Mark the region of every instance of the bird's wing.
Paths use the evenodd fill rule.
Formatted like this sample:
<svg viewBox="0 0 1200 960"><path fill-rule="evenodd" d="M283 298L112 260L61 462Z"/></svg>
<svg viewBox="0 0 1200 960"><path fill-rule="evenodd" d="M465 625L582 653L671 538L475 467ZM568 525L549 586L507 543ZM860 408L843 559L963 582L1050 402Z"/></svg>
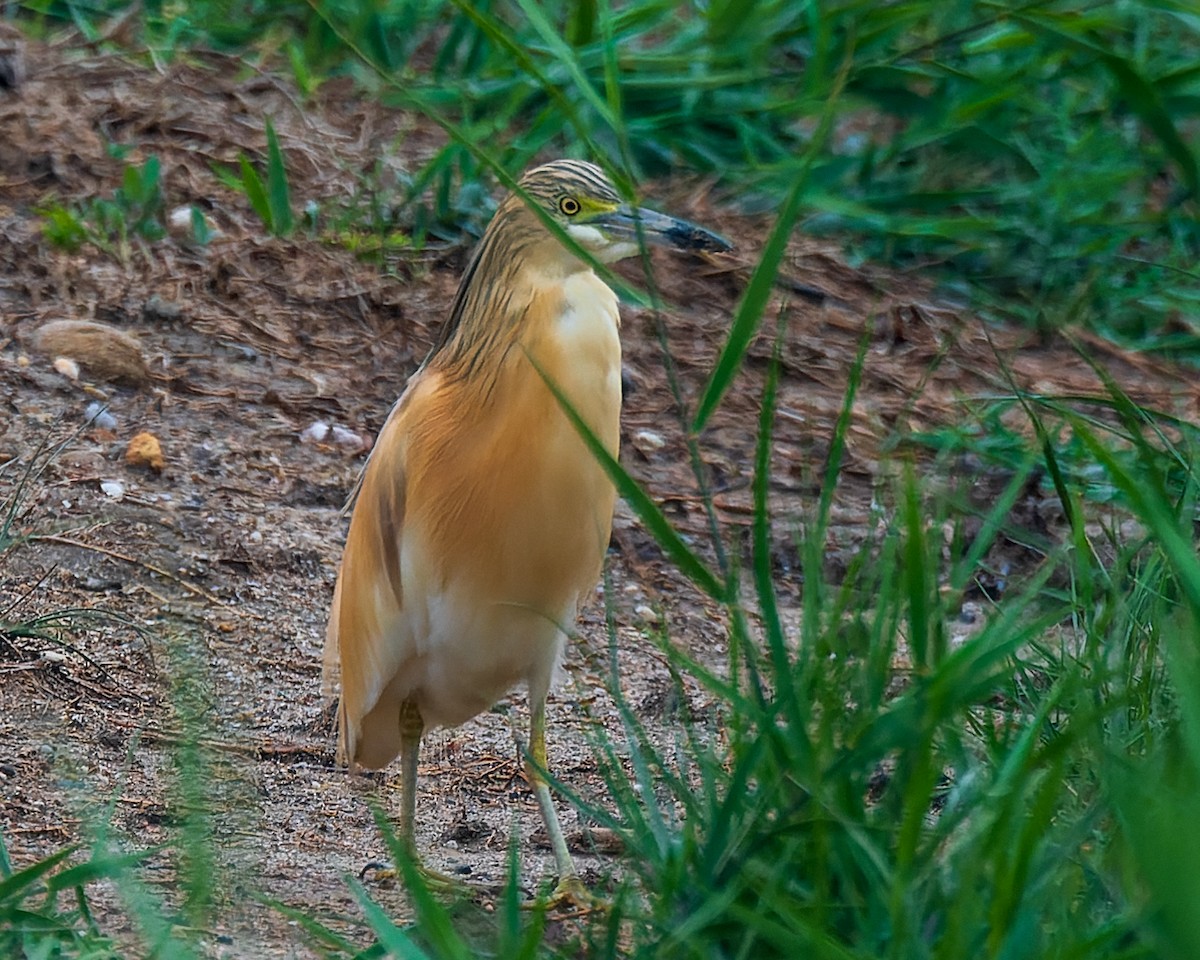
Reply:
<svg viewBox="0 0 1200 960"><path fill-rule="evenodd" d="M371 726L369 715L398 668L404 653L395 636L404 601L399 552L406 508L406 433L405 416L418 381L414 378L388 417L355 488L354 509L333 601L324 650L324 687L330 694L340 684L338 756L346 763L360 762L367 766L382 766L398 751L400 743L380 764L360 755L365 725ZM370 753L386 753L392 747L390 731L380 746Z"/></svg>
<svg viewBox="0 0 1200 960"><path fill-rule="evenodd" d="M380 438L388 432L393 422L407 406L413 391L413 386L417 384L422 376L422 371L418 370L413 376L406 388L394 404L380 431ZM381 444L377 441L369 454L367 459L342 507L341 514L346 515L351 513L358 498L363 485L364 479Z"/></svg>

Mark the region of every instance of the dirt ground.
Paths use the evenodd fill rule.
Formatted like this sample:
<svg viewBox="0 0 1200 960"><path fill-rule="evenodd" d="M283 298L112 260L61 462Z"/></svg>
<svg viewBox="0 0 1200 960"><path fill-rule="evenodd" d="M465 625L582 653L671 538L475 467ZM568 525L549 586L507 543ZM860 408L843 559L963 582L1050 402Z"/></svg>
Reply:
<svg viewBox="0 0 1200 960"><path fill-rule="evenodd" d="M466 257L463 243L395 257L381 267L304 230L287 240L268 237L244 198L219 185L209 165L265 155L264 118L272 117L287 159L294 205L347 203L370 170L414 170L442 144L436 127L358 98L349 84L330 82L305 104L285 82L220 55L155 69L69 47L31 47L25 85L0 94L0 501L22 503L13 530L42 537L0 554L0 623L68 607L116 612L145 630L99 621L54 640L0 636L0 827L17 866L92 835L103 823L137 847L167 841L179 825L174 747L197 708L212 768L221 921L205 940L211 956L309 956L288 919L253 897L261 893L324 918L360 915L343 878L386 856L366 803L373 795L395 810L397 772L355 777L334 764L331 715L321 689L322 635L347 522L339 511L391 404L437 335ZM869 335L866 374L856 403L826 564L834 577L868 530L882 447L899 432L956 423L967 399L1008 392L997 353L1025 388L1064 394L1102 393L1098 379L1065 343L1042 343L938 302L926 278L848 267L833 244L795 236L768 317L783 316L786 328L772 496L779 533L779 580L786 600L795 600L802 578L789 536L810 506L859 342ZM622 459L684 533L703 546L708 527L657 333L662 325L685 400L698 397L771 222L741 215L703 183L679 179L643 185L650 204L720 230L736 242L735 254L704 259L653 256L665 311L623 308L626 378ZM434 867L500 879L511 829L519 830L530 889L554 872L514 740L528 718L520 691L464 728L430 734L422 756L418 843ZM659 632L707 662L720 663L726 641L720 617L669 565L638 522L620 507L608 561L609 599L618 627L620 684L650 731L668 743L681 718L712 714L700 686L688 687L686 711L673 703ZM168 209L195 203L220 233L203 248L180 234L108 254L89 244L70 254L45 241L39 208L113 195L124 165L160 158ZM600 592L585 611L549 708L551 768L586 797L604 792L589 745L600 729L622 737L608 682L608 643ZM744 550L756 410L772 338L764 333L700 445L728 546ZM135 337L148 369L115 383L82 356L79 377L38 344L37 330L56 319L98 320ZM1170 366L1095 343L1096 356L1137 400L1196 417L1200 394ZM618 863L583 834L569 811L564 820L583 871L597 882ZM130 438L146 430L162 443L162 472L125 461ZM72 438L29 486L17 486L37 450ZM400 917L406 910L401 892L376 883L372 892ZM84 428L87 409L102 400L114 422ZM169 891L176 867L166 855L150 863ZM321 443L302 439L316 421L338 427ZM96 904L106 915L117 894L101 889ZM1036 564L1036 555L1015 551L1012 563Z"/></svg>

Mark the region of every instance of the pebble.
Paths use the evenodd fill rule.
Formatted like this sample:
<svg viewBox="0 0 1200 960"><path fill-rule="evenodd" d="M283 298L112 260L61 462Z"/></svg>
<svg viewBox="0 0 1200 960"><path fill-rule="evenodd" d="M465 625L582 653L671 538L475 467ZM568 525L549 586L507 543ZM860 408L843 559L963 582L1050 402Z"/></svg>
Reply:
<svg viewBox="0 0 1200 960"><path fill-rule="evenodd" d="M62 356L58 356L53 361L53 368L61 375L73 381L78 380L80 375L80 365L70 358Z"/></svg>
<svg viewBox="0 0 1200 960"><path fill-rule="evenodd" d="M663 448L666 443L665 439L659 434L648 430L640 430L633 437L634 445L640 449L658 450Z"/></svg>
<svg viewBox="0 0 1200 960"><path fill-rule="evenodd" d="M100 483L100 490L107 496L115 500L121 500L125 493L125 488L124 484L117 480L105 480Z"/></svg>
<svg viewBox="0 0 1200 960"><path fill-rule="evenodd" d="M316 420L299 433L299 438L302 443L323 443L330 432L330 425L324 421Z"/></svg>
<svg viewBox="0 0 1200 960"><path fill-rule="evenodd" d="M93 400L84 410L85 421L97 429L111 431L116 430L118 423L117 418L110 412L106 404Z"/></svg>
<svg viewBox="0 0 1200 960"><path fill-rule="evenodd" d="M183 317L183 305L175 301L168 300L158 294L154 294L143 304L143 316L147 321L175 322Z"/></svg>
<svg viewBox="0 0 1200 960"><path fill-rule="evenodd" d="M193 222L192 205L181 205L171 210L168 217L168 228L172 234L188 235L192 232Z"/></svg>
<svg viewBox="0 0 1200 960"><path fill-rule="evenodd" d="M336 424L332 428L332 438L335 445L346 450L354 451L361 450L364 446L363 438L355 432Z"/></svg>

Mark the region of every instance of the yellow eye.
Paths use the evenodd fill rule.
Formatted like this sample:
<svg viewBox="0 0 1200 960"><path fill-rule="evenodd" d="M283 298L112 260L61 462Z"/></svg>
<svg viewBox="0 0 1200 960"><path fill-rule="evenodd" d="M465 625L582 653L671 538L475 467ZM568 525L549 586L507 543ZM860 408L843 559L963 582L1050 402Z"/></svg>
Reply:
<svg viewBox="0 0 1200 960"><path fill-rule="evenodd" d="M575 216L581 209L580 204L575 198L567 196L560 199L559 204L559 208L562 213L568 216Z"/></svg>

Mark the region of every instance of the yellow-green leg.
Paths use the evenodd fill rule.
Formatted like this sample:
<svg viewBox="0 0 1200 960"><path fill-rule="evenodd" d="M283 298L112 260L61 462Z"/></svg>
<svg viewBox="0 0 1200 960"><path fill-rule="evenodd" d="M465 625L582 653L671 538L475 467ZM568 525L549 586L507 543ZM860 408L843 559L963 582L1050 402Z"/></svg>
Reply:
<svg viewBox="0 0 1200 960"><path fill-rule="evenodd" d="M567 904L589 909L596 907L595 899L586 888L578 874L568 849L544 773L548 769L545 739L545 696L533 697L530 728L529 758L526 765L528 778L537 800L555 857L559 880L552 894L548 905L552 907Z"/></svg>
<svg viewBox="0 0 1200 960"><path fill-rule="evenodd" d="M401 746L401 784L400 839L410 860L420 873L427 886L435 891L460 893L471 888L463 881L431 869L424 864L417 851L415 837L415 815L420 745L424 729L424 722L418 707L413 701L406 701L402 704L399 718ZM398 870L383 870L375 875L377 879L394 877L398 874Z"/></svg>
<svg viewBox="0 0 1200 960"><path fill-rule="evenodd" d="M401 747L401 798L400 837L416 860L415 831L415 812L420 744L424 728L423 718L417 705L407 699L402 705L399 718Z"/></svg>

